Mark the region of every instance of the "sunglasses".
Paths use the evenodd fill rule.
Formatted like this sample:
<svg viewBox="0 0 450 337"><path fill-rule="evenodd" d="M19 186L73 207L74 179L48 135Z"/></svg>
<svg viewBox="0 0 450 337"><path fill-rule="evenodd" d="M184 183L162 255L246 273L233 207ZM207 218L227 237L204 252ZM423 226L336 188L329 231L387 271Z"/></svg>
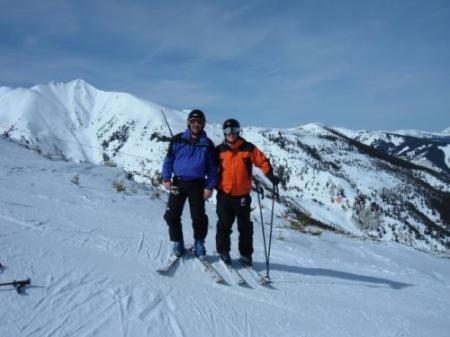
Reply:
<svg viewBox="0 0 450 337"><path fill-rule="evenodd" d="M190 126L191 125L197 124L201 126L203 126L205 123L205 121L201 119L200 119L192 118L194 119L190 119L188 122Z"/></svg>
<svg viewBox="0 0 450 337"><path fill-rule="evenodd" d="M223 129L223 133L226 135L231 134L235 135L239 135L241 131L240 127L227 127Z"/></svg>

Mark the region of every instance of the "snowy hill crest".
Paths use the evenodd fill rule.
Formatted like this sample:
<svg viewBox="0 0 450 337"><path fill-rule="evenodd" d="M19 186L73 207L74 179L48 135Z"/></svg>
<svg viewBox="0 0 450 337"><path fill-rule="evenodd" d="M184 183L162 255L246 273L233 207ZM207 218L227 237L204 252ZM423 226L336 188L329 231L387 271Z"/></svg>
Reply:
<svg viewBox="0 0 450 337"><path fill-rule="evenodd" d="M293 223L301 227L311 224L359 236L369 236L380 239L396 241L422 249L447 250L450 246L450 219L448 208L450 184L444 170L437 170L431 165L421 165L410 156L402 157L396 156L400 150L393 151L375 146L370 140L370 133L355 133L327 127L320 124L309 124L301 127L290 129L268 129L251 127L245 128L243 136L254 143L270 156L276 171L282 179L281 194L282 205L277 208L280 219L287 218ZM161 114L163 109L174 132L181 132L186 126L186 113L169 109L127 94L101 91L81 80L76 80L68 83L53 83L35 86L30 89L0 88L0 132L11 139L15 139L51 158L59 158L72 161L116 165L133 174L137 179L150 181L157 186L169 133ZM221 139L221 132L217 126L207 124L206 131L217 144ZM397 147L402 145L392 138L392 142Z"/></svg>

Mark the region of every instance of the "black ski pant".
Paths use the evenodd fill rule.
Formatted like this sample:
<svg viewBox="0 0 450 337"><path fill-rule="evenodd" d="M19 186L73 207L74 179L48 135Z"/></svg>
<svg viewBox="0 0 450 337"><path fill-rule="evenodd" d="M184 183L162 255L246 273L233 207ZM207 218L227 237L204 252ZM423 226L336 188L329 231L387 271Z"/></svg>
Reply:
<svg viewBox="0 0 450 337"><path fill-rule="evenodd" d="M218 253L229 253L231 247L230 236L232 232L232 225L237 217L237 226L239 233L239 241L238 246L240 254L244 256L251 256L253 252L253 224L250 219L251 205L251 199L250 195L246 195L237 197L227 194L220 190L217 195L217 206L216 210L218 218L216 237L216 248Z"/></svg>
<svg viewBox="0 0 450 337"><path fill-rule="evenodd" d="M204 240L206 237L208 229L208 219L205 210L205 201L203 196L204 194L205 183L204 179L188 181L178 179L177 184L178 190L178 194L170 193L166 210L164 217L169 228L169 236L171 241L183 241L183 237L181 217L186 199L188 199L191 216L194 235L194 240Z"/></svg>

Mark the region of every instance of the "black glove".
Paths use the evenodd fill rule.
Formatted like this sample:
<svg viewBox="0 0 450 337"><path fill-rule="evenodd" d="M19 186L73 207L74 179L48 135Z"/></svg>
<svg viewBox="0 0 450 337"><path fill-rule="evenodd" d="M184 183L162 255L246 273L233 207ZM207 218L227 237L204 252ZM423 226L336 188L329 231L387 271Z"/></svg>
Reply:
<svg viewBox="0 0 450 337"><path fill-rule="evenodd" d="M272 183L272 184L276 186L277 185L280 183L280 178L277 176L272 173L274 172L270 172L267 176L267 177Z"/></svg>

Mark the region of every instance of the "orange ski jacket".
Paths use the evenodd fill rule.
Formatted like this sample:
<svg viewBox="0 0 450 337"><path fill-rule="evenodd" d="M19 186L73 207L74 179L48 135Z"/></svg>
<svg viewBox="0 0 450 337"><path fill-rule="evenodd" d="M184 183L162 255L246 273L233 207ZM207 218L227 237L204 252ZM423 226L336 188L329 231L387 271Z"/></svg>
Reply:
<svg viewBox="0 0 450 337"><path fill-rule="evenodd" d="M265 175L269 174L272 170L272 166L266 156L253 144L242 138L238 138L234 144L230 144L225 141L216 147L219 167L219 178L218 189L233 196L243 196L251 193L252 183L252 172L253 164L262 170Z"/></svg>

